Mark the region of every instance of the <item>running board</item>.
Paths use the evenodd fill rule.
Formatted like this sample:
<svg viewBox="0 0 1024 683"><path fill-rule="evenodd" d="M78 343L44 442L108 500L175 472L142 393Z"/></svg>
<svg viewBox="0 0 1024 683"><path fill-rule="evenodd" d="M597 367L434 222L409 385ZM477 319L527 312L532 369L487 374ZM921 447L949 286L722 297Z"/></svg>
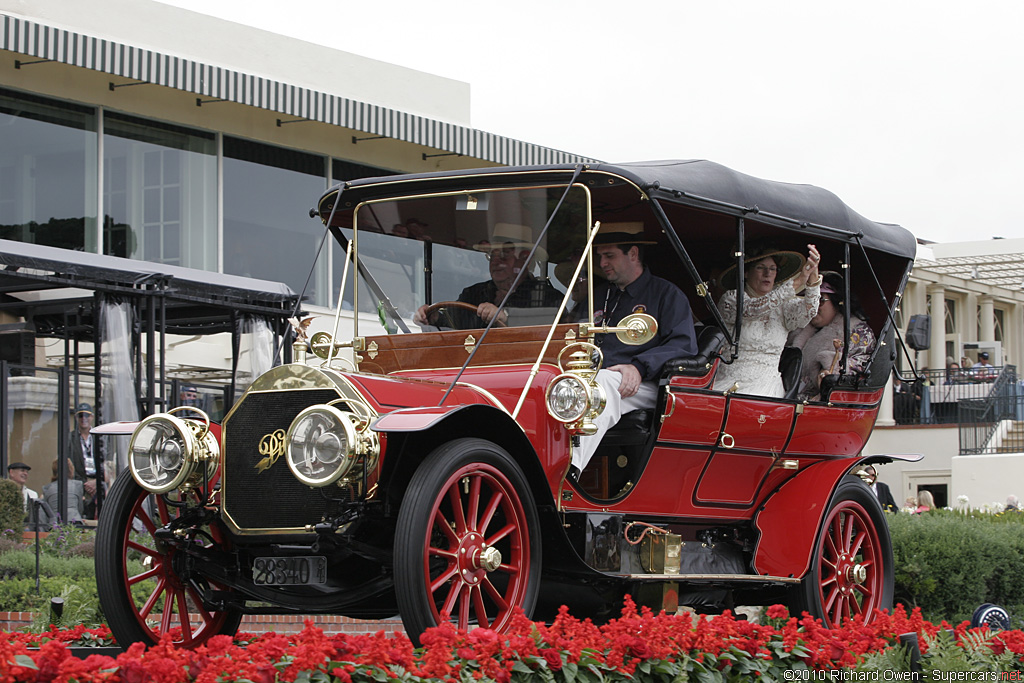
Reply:
<svg viewBox="0 0 1024 683"><path fill-rule="evenodd" d="M802 580L798 578L760 575L716 574L611 574L617 578L632 580L657 582L670 581L694 583L773 583L798 584Z"/></svg>

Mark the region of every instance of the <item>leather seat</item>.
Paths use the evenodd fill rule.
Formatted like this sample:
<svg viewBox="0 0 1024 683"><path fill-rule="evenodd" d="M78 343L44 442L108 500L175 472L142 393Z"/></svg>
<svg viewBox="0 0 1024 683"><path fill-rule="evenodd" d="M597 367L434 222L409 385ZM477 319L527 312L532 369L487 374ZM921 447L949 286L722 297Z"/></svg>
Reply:
<svg viewBox="0 0 1024 683"><path fill-rule="evenodd" d="M780 359L778 368L782 378L783 385L785 392L783 398L792 400L796 398L799 390L802 367L802 350L797 347L788 346L783 348Z"/></svg>

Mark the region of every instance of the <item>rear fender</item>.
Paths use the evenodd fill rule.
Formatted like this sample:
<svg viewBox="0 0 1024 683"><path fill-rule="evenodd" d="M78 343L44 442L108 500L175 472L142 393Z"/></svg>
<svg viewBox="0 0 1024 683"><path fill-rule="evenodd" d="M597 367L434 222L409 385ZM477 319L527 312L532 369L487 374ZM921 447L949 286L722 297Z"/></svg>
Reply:
<svg viewBox="0 0 1024 683"><path fill-rule="evenodd" d="M754 569L758 574L802 578L809 569L814 546L824 516L834 492L844 475L861 466L874 463L885 463L897 460L916 462L924 456L918 454L889 454L821 461L808 467L787 481L765 504L755 518L755 525L759 533L753 561Z"/></svg>
<svg viewBox="0 0 1024 683"><path fill-rule="evenodd" d="M442 444L455 439L471 437L488 440L504 448L519 465L530 483L535 500L540 507L554 505L553 495L535 449L519 424L504 411L489 405L476 404L402 409L383 415L371 424L371 429L386 435L387 448L383 459L381 477L387 482L392 496L403 492L412 474L426 456Z"/></svg>

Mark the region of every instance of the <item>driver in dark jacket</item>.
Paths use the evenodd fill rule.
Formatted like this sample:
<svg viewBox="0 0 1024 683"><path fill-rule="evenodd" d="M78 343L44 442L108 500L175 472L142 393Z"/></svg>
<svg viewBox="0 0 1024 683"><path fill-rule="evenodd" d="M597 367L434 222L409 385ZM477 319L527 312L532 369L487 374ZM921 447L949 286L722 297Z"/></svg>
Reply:
<svg viewBox="0 0 1024 683"><path fill-rule="evenodd" d="M515 279L526 266L526 258L533 246L530 229L526 226L504 223L497 223L490 241L482 242L473 248L486 252L489 263L490 280L472 285L464 289L457 300L476 306L476 313L460 308L450 308L442 315L436 312L427 320L426 312L427 306L420 307L414 317L414 321L419 324L449 324L456 329L468 329L485 327L497 313L500 304L515 283ZM505 308L498 317L495 326L511 325L509 308L559 307L563 296L546 280L540 280L526 272L512 291Z"/></svg>

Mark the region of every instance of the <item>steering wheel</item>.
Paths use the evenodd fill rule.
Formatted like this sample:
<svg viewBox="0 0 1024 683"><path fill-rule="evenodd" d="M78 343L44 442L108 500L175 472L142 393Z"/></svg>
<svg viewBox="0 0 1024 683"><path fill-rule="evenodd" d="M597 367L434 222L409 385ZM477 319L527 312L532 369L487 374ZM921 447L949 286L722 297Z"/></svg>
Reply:
<svg viewBox="0 0 1024 683"><path fill-rule="evenodd" d="M436 312L446 308L460 308L476 314L478 305L471 304L466 302L454 300L437 302L428 306L424 311L424 318L429 322ZM450 314L445 310L444 315L448 323L447 327L455 328L456 326Z"/></svg>

